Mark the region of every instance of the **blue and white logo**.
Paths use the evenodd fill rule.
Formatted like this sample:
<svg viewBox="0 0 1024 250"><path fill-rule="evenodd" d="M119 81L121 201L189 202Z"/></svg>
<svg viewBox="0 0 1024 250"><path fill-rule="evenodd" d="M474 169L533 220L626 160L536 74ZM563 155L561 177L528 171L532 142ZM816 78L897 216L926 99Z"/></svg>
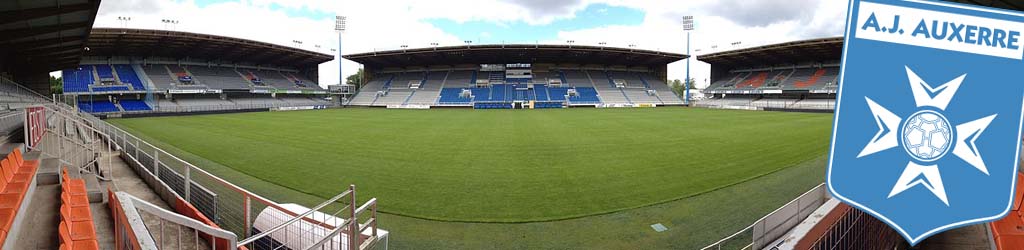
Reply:
<svg viewBox="0 0 1024 250"><path fill-rule="evenodd" d="M872 215L890 225L913 245L931 235L957 227L997 220L1008 214L1012 206L1024 115L1024 77L1020 77L1020 69L1024 69L1024 49L1020 35L1024 28L1024 13L932 1L852 0L850 6L827 179L829 189L833 196Z"/></svg>

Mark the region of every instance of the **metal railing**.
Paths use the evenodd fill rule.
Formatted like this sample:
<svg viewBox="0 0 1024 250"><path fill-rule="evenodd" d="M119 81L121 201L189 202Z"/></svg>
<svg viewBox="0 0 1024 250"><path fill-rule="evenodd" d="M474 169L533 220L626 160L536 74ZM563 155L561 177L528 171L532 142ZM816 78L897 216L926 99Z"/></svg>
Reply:
<svg viewBox="0 0 1024 250"><path fill-rule="evenodd" d="M204 216L238 238L249 238L253 233L252 229L256 218L253 214L258 214L266 210L277 210L292 218L297 217L309 223L309 219L298 215L304 211L293 212L279 204L227 181L200 168L160 148L92 115L82 112L67 103L39 96L39 98L26 98L37 100L30 106L45 107L47 116L60 118L58 126L46 126L47 132L60 133L62 139L55 142L60 150L48 153L76 166L84 160L74 160L64 155L67 148L76 148L83 152L97 152L85 150L89 145L74 144L75 147L69 147L66 141L70 128L81 128L98 142L107 142L108 150L121 150L119 156L143 178L167 204L176 204L179 198L192 205ZM363 205L372 207L371 219L365 225L372 225L374 234L376 230L376 198ZM370 245L377 239L375 233L372 237L356 236L365 245ZM355 190L351 189L348 207L355 206ZM4 88L23 88L19 86L12 87L4 85L18 84L4 79L0 84ZM324 227L328 229L335 229L334 225L330 227Z"/></svg>
<svg viewBox="0 0 1024 250"><path fill-rule="evenodd" d="M759 219L749 226L739 231L705 247L701 250L716 249L761 249L776 239L782 236L790 229L808 216L828 199L828 194L824 182L808 191L779 208Z"/></svg>
<svg viewBox="0 0 1024 250"><path fill-rule="evenodd" d="M114 229L115 245L117 249L218 249L218 244L209 244L209 242L225 241L228 243L219 249L230 249L235 246L236 236L228 231L207 225L202 222L161 208L124 192L111 192L110 197L110 206L114 223Z"/></svg>
<svg viewBox="0 0 1024 250"><path fill-rule="evenodd" d="M71 166L80 173L96 173L98 177L101 172L98 168L92 167L102 152L112 152L112 144L103 142L110 137L105 133L98 130L84 120L61 110L52 104L26 107L26 116L31 119L25 119L25 133L27 142L26 147L31 150L40 152L43 156L58 159L62 166ZM109 158L107 166L111 166Z"/></svg>
<svg viewBox="0 0 1024 250"><path fill-rule="evenodd" d="M886 224L858 209L845 205L840 208L844 209L838 219L828 226L825 232L819 237L809 246L803 246L808 249L819 250L846 249L897 249L905 242L901 236L894 230Z"/></svg>

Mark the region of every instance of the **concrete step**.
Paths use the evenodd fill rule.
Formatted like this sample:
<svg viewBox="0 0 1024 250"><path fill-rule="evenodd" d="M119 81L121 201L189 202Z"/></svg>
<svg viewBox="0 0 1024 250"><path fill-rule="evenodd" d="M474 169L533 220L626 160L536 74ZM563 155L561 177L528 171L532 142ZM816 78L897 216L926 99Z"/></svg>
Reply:
<svg viewBox="0 0 1024 250"><path fill-rule="evenodd" d="M15 149L22 150L23 153L24 151L24 146L26 146L22 143L5 143L1 145L0 146L0 154L4 155L5 156L10 153Z"/></svg>
<svg viewBox="0 0 1024 250"><path fill-rule="evenodd" d="M39 167L37 171L37 185L41 185L60 184L60 178L59 174L60 170L60 163L59 159L53 158L47 158L42 160Z"/></svg>

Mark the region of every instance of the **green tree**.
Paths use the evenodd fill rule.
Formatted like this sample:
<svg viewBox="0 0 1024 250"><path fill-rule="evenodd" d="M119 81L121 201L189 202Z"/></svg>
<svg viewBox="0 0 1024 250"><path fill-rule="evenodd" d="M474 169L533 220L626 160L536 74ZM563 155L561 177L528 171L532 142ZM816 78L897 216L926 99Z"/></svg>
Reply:
<svg viewBox="0 0 1024 250"><path fill-rule="evenodd" d="M681 96L683 94L683 90L682 81L678 79L673 79L675 80L670 81L670 86L673 92L676 94Z"/></svg>
<svg viewBox="0 0 1024 250"><path fill-rule="evenodd" d="M359 69L357 73L351 75L346 78L346 84L357 86L358 88L362 88L361 87L364 71L363 69Z"/></svg>
<svg viewBox="0 0 1024 250"><path fill-rule="evenodd" d="M61 77L58 77L50 76L49 82L50 88L50 92L54 94L62 94L63 88L63 82Z"/></svg>
<svg viewBox="0 0 1024 250"><path fill-rule="evenodd" d="M687 84L686 83L684 87L683 81L679 79L675 79L670 82L670 86L673 92L679 96L683 96L686 89L688 89L692 90L697 89L694 84L696 83L694 78L690 78Z"/></svg>

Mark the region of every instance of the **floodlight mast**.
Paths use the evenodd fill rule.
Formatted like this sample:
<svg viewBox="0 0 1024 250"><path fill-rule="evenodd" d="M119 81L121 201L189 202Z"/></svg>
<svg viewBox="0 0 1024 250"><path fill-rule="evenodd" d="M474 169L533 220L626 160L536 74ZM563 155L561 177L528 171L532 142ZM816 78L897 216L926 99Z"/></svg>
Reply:
<svg viewBox="0 0 1024 250"><path fill-rule="evenodd" d="M339 84L345 84L345 77L342 70L342 48L341 50L342 42L342 34L346 31L347 25L347 16L336 16L336 24L335 29L338 33L338 47L337 51L338 55L339 80Z"/></svg>
<svg viewBox="0 0 1024 250"><path fill-rule="evenodd" d="M691 87L690 78L690 63L692 55L690 55L690 46L691 42L690 35L694 28L694 16L683 16L683 28L687 35L687 48L686 57L687 55L686 64L686 78L684 81L684 104L689 106L690 100L690 96L689 91Z"/></svg>

